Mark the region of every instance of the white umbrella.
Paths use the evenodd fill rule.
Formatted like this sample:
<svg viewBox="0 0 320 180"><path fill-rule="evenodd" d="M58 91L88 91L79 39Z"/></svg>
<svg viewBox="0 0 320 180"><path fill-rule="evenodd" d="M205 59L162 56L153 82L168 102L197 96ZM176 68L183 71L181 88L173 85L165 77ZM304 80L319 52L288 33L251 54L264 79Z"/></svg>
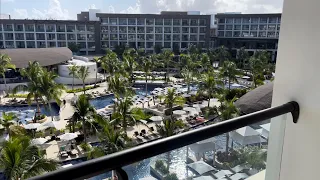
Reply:
<svg viewBox="0 0 320 180"><path fill-rule="evenodd" d="M196 108L202 108L207 107L203 104L193 104L193 107Z"/></svg>
<svg viewBox="0 0 320 180"><path fill-rule="evenodd" d="M231 132L229 132L231 139L240 144L244 146L245 145L247 145L259 143L266 142L266 140L265 140L260 136L259 132L258 132L249 126L247 126L242 128L241 128Z"/></svg>
<svg viewBox="0 0 320 180"><path fill-rule="evenodd" d="M68 141L76 138L77 137L79 136L75 133L65 133L65 134L58 136L61 140L63 140Z"/></svg>
<svg viewBox="0 0 320 180"><path fill-rule="evenodd" d="M171 87L177 88L181 88L183 86L179 85L174 85Z"/></svg>
<svg viewBox="0 0 320 180"><path fill-rule="evenodd" d="M41 145L45 143L46 141L47 143L47 139L43 138L35 138L37 139L33 139L31 142L31 144L36 145Z"/></svg>
<svg viewBox="0 0 320 180"><path fill-rule="evenodd" d="M24 125L24 128L27 129L36 129L42 125L39 123L32 123L30 124Z"/></svg>
<svg viewBox="0 0 320 180"><path fill-rule="evenodd" d="M44 126L51 127L57 129L58 129L58 130L63 128L61 122L59 121L49 121L51 122L47 122L42 125Z"/></svg>
<svg viewBox="0 0 320 180"><path fill-rule="evenodd" d="M144 120L138 120L140 121L144 124L147 124L148 121Z"/></svg>
<svg viewBox="0 0 320 180"><path fill-rule="evenodd" d="M215 177L219 179L220 179L226 176L233 174L230 170L222 170L214 174Z"/></svg>
<svg viewBox="0 0 320 180"><path fill-rule="evenodd" d="M248 177L248 175L244 173L237 173L235 174L230 177L228 177L232 180L237 180L244 179Z"/></svg>
<svg viewBox="0 0 320 180"><path fill-rule="evenodd" d="M65 168L73 166L73 164L67 164L60 167Z"/></svg>
<svg viewBox="0 0 320 180"><path fill-rule="evenodd" d="M248 76L243 76L242 79L250 79L250 77Z"/></svg>
<svg viewBox="0 0 320 180"><path fill-rule="evenodd" d="M201 175L208 172L215 170L216 170L216 169L203 161L199 161L192 163L187 165L187 166L195 171L199 174Z"/></svg>
<svg viewBox="0 0 320 180"><path fill-rule="evenodd" d="M155 88L154 90L158 91L162 91L164 89L162 88Z"/></svg>
<svg viewBox="0 0 320 180"><path fill-rule="evenodd" d="M182 115L186 114L186 111L180 110L177 110L173 111L173 114L176 115Z"/></svg>
<svg viewBox="0 0 320 180"><path fill-rule="evenodd" d="M183 94L182 96L186 98L189 97L191 97L191 95L189 94Z"/></svg>
<svg viewBox="0 0 320 180"><path fill-rule="evenodd" d="M195 180L214 180L216 179L210 176L200 176L192 179Z"/></svg>
<svg viewBox="0 0 320 180"><path fill-rule="evenodd" d="M161 116L153 116L149 119L153 121L162 121L163 119L163 117Z"/></svg>
<svg viewBox="0 0 320 180"><path fill-rule="evenodd" d="M192 111L196 111L197 110L193 107L184 107L183 110L186 111L190 111L188 112Z"/></svg>

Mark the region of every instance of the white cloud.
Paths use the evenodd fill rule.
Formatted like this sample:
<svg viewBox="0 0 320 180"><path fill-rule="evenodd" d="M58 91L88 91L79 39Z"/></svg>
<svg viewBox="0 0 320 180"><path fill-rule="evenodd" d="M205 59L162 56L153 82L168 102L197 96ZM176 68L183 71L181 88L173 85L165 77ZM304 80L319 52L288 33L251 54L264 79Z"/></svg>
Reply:
<svg viewBox="0 0 320 180"><path fill-rule="evenodd" d="M49 0L49 5L48 9L42 10L37 9L33 8L31 12L29 12L25 9L14 9L13 17L17 19L21 18L23 19L27 18L32 19L57 19L62 20L71 19L71 17L69 14L68 10L62 8L59 0Z"/></svg>
<svg viewBox="0 0 320 180"><path fill-rule="evenodd" d="M254 13L276 13L282 11L282 1L276 0L137 0L136 5L128 8L129 9L136 9L135 13L136 12L141 13L158 13L161 11L201 11L201 13L210 14L221 12L231 12ZM129 12L125 10L123 11L129 13Z"/></svg>
<svg viewBox="0 0 320 180"><path fill-rule="evenodd" d="M88 7L90 8L85 8L85 11L89 11L89 9L97 9L95 4L92 4Z"/></svg>

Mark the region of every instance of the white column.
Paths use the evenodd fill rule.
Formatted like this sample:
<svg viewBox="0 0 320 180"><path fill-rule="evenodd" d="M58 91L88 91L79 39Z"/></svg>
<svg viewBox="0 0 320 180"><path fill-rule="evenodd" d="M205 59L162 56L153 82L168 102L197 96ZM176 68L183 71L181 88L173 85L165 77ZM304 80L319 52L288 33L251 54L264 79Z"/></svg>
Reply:
<svg viewBox="0 0 320 180"><path fill-rule="evenodd" d="M276 118L271 124L270 140L269 142L266 180L314 180L319 179L320 145L319 141L320 133L319 129L320 125L320 97L319 93L320 85L320 80L318 73L320 65L318 44L320 40L320 36L318 32L320 26L318 17L320 4L320 0L285 0L282 17L281 31L279 43L279 48L277 60L276 78L274 84L272 105L275 106L293 100L297 101L300 106L300 115L298 123L294 125L290 113L286 121Z"/></svg>

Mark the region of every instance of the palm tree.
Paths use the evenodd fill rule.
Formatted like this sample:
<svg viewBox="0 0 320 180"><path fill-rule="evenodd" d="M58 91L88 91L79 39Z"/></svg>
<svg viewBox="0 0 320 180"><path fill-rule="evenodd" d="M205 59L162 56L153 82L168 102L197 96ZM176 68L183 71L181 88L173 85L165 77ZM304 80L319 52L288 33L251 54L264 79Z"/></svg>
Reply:
<svg viewBox="0 0 320 180"><path fill-rule="evenodd" d="M27 99L29 106L31 103L31 99L33 98L37 105L37 111L36 115L40 115L40 101L44 102L43 101L42 95L40 91L40 84L43 73L43 69L38 62L34 61L35 62L29 62L27 68L24 68L20 70L20 74L25 77L30 81L25 85L22 84L17 86L13 89L13 93L15 93L19 90L22 89L23 91L27 91L29 92L26 99Z"/></svg>
<svg viewBox="0 0 320 180"><path fill-rule="evenodd" d="M173 121L168 119L167 120L163 120L163 125L156 125L157 131L160 135L164 137L168 137L173 135L175 134L175 130L179 128L183 128L185 125L182 120L177 120Z"/></svg>
<svg viewBox="0 0 320 180"><path fill-rule="evenodd" d="M74 80L76 76L77 78L77 73L79 69L79 66L75 65L71 65L73 66L69 66L68 65L69 75L73 77L72 86L72 90L74 90Z"/></svg>
<svg viewBox="0 0 320 180"><path fill-rule="evenodd" d="M77 77L82 80L84 95L86 91L85 88L85 81L89 75L89 67L83 66L81 66L77 72Z"/></svg>
<svg viewBox="0 0 320 180"><path fill-rule="evenodd" d="M7 179L26 179L35 176L43 174L47 172L53 171L58 169L58 162L44 158L44 155L37 146L31 145L30 140L26 137L20 137L18 138L10 138L10 140L3 143L1 152L0 157L0 168L4 170L4 174Z"/></svg>
<svg viewBox="0 0 320 180"><path fill-rule="evenodd" d="M95 113L95 111L94 109L89 102L89 101L84 94L78 97L78 99L74 105L74 118L82 121L82 129L84 136L84 140L86 143L86 120L91 115Z"/></svg>
<svg viewBox="0 0 320 180"><path fill-rule="evenodd" d="M230 58L230 54L227 49L223 46L221 46L215 50L215 52L217 60L219 60L219 65L222 66L224 62L225 61L229 59Z"/></svg>
<svg viewBox="0 0 320 180"><path fill-rule="evenodd" d="M124 67L126 73L128 74L130 84L131 83L133 83L133 78L134 80L133 74L133 70L134 72L137 66L137 64L136 60L138 56L138 54L135 49L131 48L131 49L126 50L123 55Z"/></svg>
<svg viewBox="0 0 320 180"><path fill-rule="evenodd" d="M210 64L210 62L209 55L206 53L204 53L200 55L201 63L201 65L204 70L204 71L208 71L210 67L211 68L212 68L212 64Z"/></svg>
<svg viewBox="0 0 320 180"><path fill-rule="evenodd" d="M8 70L6 69L12 68L10 69L15 69L15 65L11 63L11 58L6 54L0 54L0 74L2 75L5 85L5 89L8 90L7 87L5 73Z"/></svg>
<svg viewBox="0 0 320 180"><path fill-rule="evenodd" d="M106 55L101 58L101 67L102 67L104 71L105 79L106 81L106 73L107 73L111 76L112 76L117 72L118 68L118 58L116 53L109 49L106 50Z"/></svg>
<svg viewBox="0 0 320 180"><path fill-rule="evenodd" d="M148 77L151 76L152 63L149 57L144 57L142 60L142 64L141 64L143 72L145 73L145 92L146 92L145 96L149 95L148 94L148 90L147 88L148 82Z"/></svg>
<svg viewBox="0 0 320 180"><path fill-rule="evenodd" d="M181 74L184 79L184 80L187 85L187 93L191 92L190 91L190 84L192 83L193 79L193 75L192 71L188 70L190 69L185 68L183 70L182 68Z"/></svg>
<svg viewBox="0 0 320 180"><path fill-rule="evenodd" d="M9 135L10 131L9 127L14 124L13 121L13 120L17 118L15 114L13 113L8 113L2 112L2 116L0 120L0 124L4 127L5 127L6 130Z"/></svg>
<svg viewBox="0 0 320 180"><path fill-rule="evenodd" d="M234 98L231 100L226 100L224 96L223 98L220 98L221 105L217 108L219 116L222 122L223 121L228 120L236 117L239 116L239 112L238 108L234 105L234 100L235 102L236 98ZM226 152L228 152L229 146L229 133L226 133Z"/></svg>
<svg viewBox="0 0 320 180"><path fill-rule="evenodd" d="M266 51L259 51L254 54L254 55L250 57L249 62L250 70L252 75L254 87L257 87L257 85L262 84L264 83L260 80L263 78L263 72L268 62L269 56L268 52Z"/></svg>
<svg viewBox="0 0 320 180"><path fill-rule="evenodd" d="M172 88L169 88L164 101L167 106L170 110L171 121L172 119L173 121L173 105L175 104L179 105L183 105L185 103L185 99L181 96L176 95L176 90Z"/></svg>
<svg viewBox="0 0 320 180"><path fill-rule="evenodd" d="M61 103L60 99L62 92L65 88L64 85L56 83L55 80L58 76L58 75L52 72L46 71L48 70L43 70L43 74L41 78L41 80L39 84L40 92L45 98L46 105L47 104L48 104L50 115L52 119L52 121L54 120L53 118L51 105L50 100L54 100L59 104Z"/></svg>
<svg viewBox="0 0 320 180"><path fill-rule="evenodd" d="M114 93L116 97L117 98L123 96L126 92L130 92L130 89L128 87L128 83L126 79L118 74L115 74L115 75L108 78L108 90Z"/></svg>
<svg viewBox="0 0 320 180"><path fill-rule="evenodd" d="M96 57L94 57L93 60L96 64L96 74L95 83L94 87L96 87L97 81L98 77L97 79L98 73L98 63L100 62L100 58Z"/></svg>
<svg viewBox="0 0 320 180"><path fill-rule="evenodd" d="M199 90L202 92L206 92L208 95L208 108L210 105L210 101L211 97L213 97L217 90L217 84L219 84L220 83L216 81L215 77L215 73L212 71L208 71L208 72L202 75L202 77L201 81L202 81L199 85Z"/></svg>
<svg viewBox="0 0 320 180"><path fill-rule="evenodd" d="M241 49L239 50L237 60L238 58L238 67L242 69L246 67L249 59L249 55L248 51L245 50L245 47L241 47L243 48L239 48Z"/></svg>
<svg viewBox="0 0 320 180"><path fill-rule="evenodd" d="M220 70L220 74L222 77L227 79L228 81L228 89L230 92L231 88L231 81L233 81L237 82L237 80L236 76L238 73L237 68L235 63L230 61L224 61L222 68Z"/></svg>
<svg viewBox="0 0 320 180"><path fill-rule="evenodd" d="M166 82L168 82L170 78L169 77L168 71L169 65L172 61L174 54L171 50L164 50L161 56L162 56L162 59L164 64L166 68L165 81Z"/></svg>

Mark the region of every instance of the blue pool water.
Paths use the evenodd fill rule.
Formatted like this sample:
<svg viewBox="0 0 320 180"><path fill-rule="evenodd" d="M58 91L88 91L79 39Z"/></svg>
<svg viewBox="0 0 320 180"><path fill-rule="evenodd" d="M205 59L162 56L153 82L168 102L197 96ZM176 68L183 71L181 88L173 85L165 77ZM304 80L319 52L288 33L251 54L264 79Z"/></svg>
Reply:
<svg viewBox="0 0 320 180"><path fill-rule="evenodd" d="M0 112L18 111L31 110L36 110L36 105L29 106L27 105L25 106L15 106L17 107L11 106L0 106ZM52 115L54 116L58 116L59 114L60 108L57 103L51 103L52 111ZM48 116L50 116L50 113L48 107L44 106L45 105L40 105L40 109L42 114L44 114Z"/></svg>
<svg viewBox="0 0 320 180"><path fill-rule="evenodd" d="M114 103L113 100L115 98L114 95L110 95L106 96L100 97L90 100L90 104L97 109L100 109L105 108L105 107ZM138 88L135 91L137 95L145 95L145 84L139 84L134 85L134 88ZM163 87L158 85L153 85L149 84L147 87L147 89L148 95L149 95L151 91L158 87Z"/></svg>

